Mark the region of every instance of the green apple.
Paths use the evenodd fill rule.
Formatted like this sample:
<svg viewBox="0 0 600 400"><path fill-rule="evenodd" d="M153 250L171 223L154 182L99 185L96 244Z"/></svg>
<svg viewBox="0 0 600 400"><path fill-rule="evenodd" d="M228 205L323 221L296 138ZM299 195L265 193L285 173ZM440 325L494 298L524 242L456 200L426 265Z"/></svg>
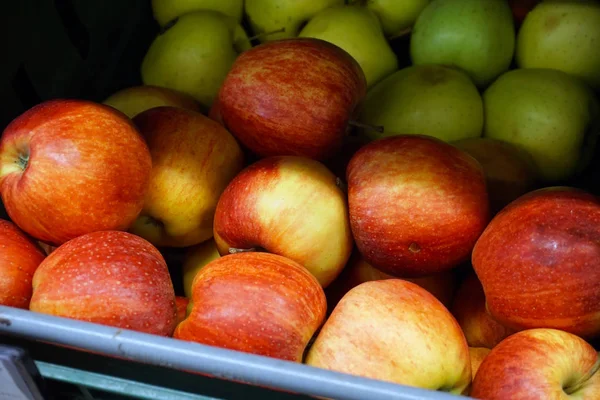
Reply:
<svg viewBox="0 0 600 400"><path fill-rule="evenodd" d="M161 106L173 106L180 107L196 111L201 111L199 105L194 98L186 94L162 87L142 85L123 88L112 94L102 102L126 114L129 118L133 118L138 114L148 109Z"/></svg>
<svg viewBox="0 0 600 400"><path fill-rule="evenodd" d="M473 137L481 136L483 125L483 106L481 97L475 85L464 72L452 68L436 65L409 66L397 71L374 86L368 93L359 117L360 122L376 126L383 126L383 133L368 128L360 132L370 139L399 134L425 134L448 142Z"/></svg>
<svg viewBox="0 0 600 400"><path fill-rule="evenodd" d="M186 93L192 96L206 108L210 109L219 89L234 61L241 52L251 47L248 37L241 26L232 18L218 12L205 10L192 12L179 17L173 26L157 36L146 53L141 66L143 84L165 87Z"/></svg>
<svg viewBox="0 0 600 400"><path fill-rule="evenodd" d="M291 38L296 37L304 24L321 10L331 6L344 4L345 0L245 0L245 12L251 27L260 42L264 42L286 38Z"/></svg>
<svg viewBox="0 0 600 400"><path fill-rule="evenodd" d="M405 0L401 1L395 0L349 0L349 4L355 3L367 6L371 10L376 13L380 20L385 34L389 37L393 37L405 32L412 27L422 10L429 4L431 0Z"/></svg>
<svg viewBox="0 0 600 400"><path fill-rule="evenodd" d="M598 103L589 87L582 81L562 71L547 69L518 69L507 72L496 80L483 94L485 115L484 136L512 143L527 151L532 155L543 181L556 182L567 179L586 166L592 153L598 132Z"/></svg>
<svg viewBox="0 0 600 400"><path fill-rule="evenodd" d="M600 89L600 3L596 1L566 1L545 1L536 6L526 17L517 37L516 50L516 62L522 68L546 68L557 69L578 76L594 87Z"/></svg>
<svg viewBox="0 0 600 400"><path fill-rule="evenodd" d="M343 49L356 59L364 72L367 82L367 86L370 87L399 68L396 56L387 41L382 30L380 22L375 14L367 8L347 5L341 5L328 8L321 11L310 20L300 33L298 37L310 37L324 40L334 44Z"/></svg>
<svg viewBox="0 0 600 400"><path fill-rule="evenodd" d="M515 33L512 12L506 0L433 0L418 17L411 34L410 51L413 64L440 64L458 67L466 71L479 87L485 87L501 74L510 68L515 45Z"/></svg>
<svg viewBox="0 0 600 400"><path fill-rule="evenodd" d="M154 17L161 27L178 17L189 12L200 10L212 10L220 12L235 19L236 21L241 23L243 14L243 0L152 0L152 8Z"/></svg>

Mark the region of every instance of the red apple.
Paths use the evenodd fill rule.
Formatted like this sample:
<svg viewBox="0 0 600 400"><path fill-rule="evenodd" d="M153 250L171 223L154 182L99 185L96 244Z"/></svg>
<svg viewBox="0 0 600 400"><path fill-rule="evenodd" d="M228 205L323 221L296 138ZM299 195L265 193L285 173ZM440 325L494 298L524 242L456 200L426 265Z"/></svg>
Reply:
<svg viewBox="0 0 600 400"><path fill-rule="evenodd" d="M563 331L551 329L533 329L517 333L504 340L489 353L482 362L474 379L470 395L475 398L488 400L525 399L600 399L600 373L597 372L600 366L600 359L594 348L582 339L572 334Z"/></svg>
<svg viewBox="0 0 600 400"><path fill-rule="evenodd" d="M221 255L237 252L261 249L290 258L306 267L317 279L324 288L337 277L348 261L353 245L349 222L346 195L339 187L335 176L320 162L307 158L294 156L267 157L246 168L231 181L218 201L214 221L214 240Z"/></svg>
<svg viewBox="0 0 600 400"><path fill-rule="evenodd" d="M126 230L141 211L148 186L152 164L149 150L144 140L128 118L120 112L108 106L82 100L65 100L59 99L45 102L34 107L17 118L7 126L0 141L0 193L9 216L22 230L34 237L50 244L57 245L87 233L103 230Z"/></svg>
<svg viewBox="0 0 600 400"><path fill-rule="evenodd" d="M447 309L431 294L416 284L400 279L389 279L362 283L351 290L343 297L323 326L307 355L306 363L315 367L412 386L458 394L465 392L471 382L471 367L468 346L459 325Z"/></svg>
<svg viewBox="0 0 600 400"><path fill-rule="evenodd" d="M487 224L489 217L489 206L483 169L476 160L461 150L438 139L419 135L398 135L373 141L360 149L349 162L347 173L349 207L351 227L358 248L367 262L376 268L391 275L402 277L415 277L429 275L449 270L468 260L475 242Z"/></svg>
<svg viewBox="0 0 600 400"><path fill-rule="evenodd" d="M32 295L32 279L35 271L44 259L46 255L36 243L16 226L11 222L0 219L0 305L27 309Z"/></svg>
<svg viewBox="0 0 600 400"><path fill-rule="evenodd" d="M366 92L366 82L364 74L358 63L344 50L326 41L310 38L294 38L265 43L244 52L236 60L221 88L218 97L218 110L212 113L214 119L221 119L230 132L252 151L261 156L296 155L322 160L339 148L348 128L348 123Z"/></svg>
<svg viewBox="0 0 600 400"><path fill-rule="evenodd" d="M491 349L483 347L469 347L469 351L471 363L471 367L473 380L482 363L485 358L491 351Z"/></svg>
<svg viewBox="0 0 600 400"><path fill-rule="evenodd" d="M189 317L176 327L174 338L292 361L301 362L306 346L325 318L326 300L322 289L316 279L301 265L287 258L273 254L252 252L228 255L214 260L199 271L193 283L192 296L193 306Z"/></svg>
<svg viewBox="0 0 600 400"><path fill-rule="evenodd" d="M473 266L483 286L488 310L494 318L504 325L517 330L532 328L550 328L561 329L583 337L593 337L600 334L600 254L600 203L595 196L577 189L565 187L551 187L530 192L513 202L496 215L478 241L473 252Z"/></svg>
<svg viewBox="0 0 600 400"><path fill-rule="evenodd" d="M171 335L176 325L177 314L174 291L167 266L160 252L147 241L130 233L118 231L100 231L83 235L60 246L40 264L33 277L33 294L30 305L32 311L166 336Z"/></svg>
<svg viewBox="0 0 600 400"><path fill-rule="evenodd" d="M507 328L494 319L489 313L486 308L486 304L485 295L481 284L475 273L471 272L467 276L463 281L459 287L451 307L451 311L457 320L463 331L468 342L469 346L478 347L492 348L509 335L515 332L514 330Z"/></svg>

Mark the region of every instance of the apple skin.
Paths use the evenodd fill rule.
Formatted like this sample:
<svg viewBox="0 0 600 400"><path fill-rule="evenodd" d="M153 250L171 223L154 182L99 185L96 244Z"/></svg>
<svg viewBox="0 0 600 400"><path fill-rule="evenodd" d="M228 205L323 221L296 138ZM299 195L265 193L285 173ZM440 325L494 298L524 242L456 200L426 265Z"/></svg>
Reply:
<svg viewBox="0 0 600 400"><path fill-rule="evenodd" d="M520 399L600 399L600 374L596 372L600 363L596 350L581 338L563 331L551 329L530 329L510 336L493 349L483 360L475 377L470 395L475 398L490 400Z"/></svg>
<svg viewBox="0 0 600 400"><path fill-rule="evenodd" d="M391 275L401 277L418 277L442 272L451 269L468 260L473 246L489 220L489 206L483 169L477 161L466 153L438 139L420 135L398 135L373 141L360 149L348 164L347 175L350 221L356 245L367 262L376 268Z"/></svg>
<svg viewBox="0 0 600 400"><path fill-rule="evenodd" d="M141 211L148 186L152 164L148 146L131 121L122 113L108 106L88 101L58 99L44 102L23 113L7 126L0 141L0 193L10 219L24 231L35 238L53 245L57 245L87 233L103 230L126 230Z"/></svg>
<svg viewBox="0 0 600 400"><path fill-rule="evenodd" d="M483 287L489 312L501 324L517 330L532 328L548 328L561 329L585 338L600 335L600 270L596 267L600 262L600 203L597 197L578 189L566 187L550 187L533 191L517 199L495 216L479 239L473 250L472 261L474 269Z"/></svg>
<svg viewBox="0 0 600 400"><path fill-rule="evenodd" d="M246 147L261 157L288 155L302 156L321 160L333 154L340 146L348 128L348 123L355 115L357 107L366 94L366 79L358 63L344 50L326 41L313 38L297 38L268 42L246 51L239 56L225 79L218 96L220 117L227 129Z"/></svg>
<svg viewBox="0 0 600 400"><path fill-rule="evenodd" d="M190 299L192 298L192 283L198 271L212 261L220 257L220 254L213 238L197 245L190 247L187 251L184 259L182 268L183 272L183 287L185 296Z"/></svg>
<svg viewBox="0 0 600 400"><path fill-rule="evenodd" d="M349 262L332 284L327 287L326 292L328 303L328 310L333 310L337 304L346 293L353 288L365 282L377 280L390 279L394 277L376 269L365 261L358 251L354 251ZM417 278L406 278L404 279L418 285L425 289L435 296L445 307L449 308L452 302L456 287L456 277L453 271L447 271L439 274Z"/></svg>
<svg viewBox="0 0 600 400"><path fill-rule="evenodd" d="M469 351L471 362L472 377L474 379L481 364L485 358L491 351L491 349L483 347L469 347Z"/></svg>
<svg viewBox="0 0 600 400"><path fill-rule="evenodd" d="M137 219L131 227L129 231L142 237L159 247L188 247L210 239L213 235L213 218L218 199L229 183L244 167L244 156L235 138L218 123L197 112L174 107L164 106L148 110L135 117L133 121L147 141L151 153L153 166L149 185L143 209Z"/></svg>
<svg viewBox="0 0 600 400"><path fill-rule="evenodd" d="M502 340L514 332L514 330L507 328L494 319L489 313L486 308L486 301L484 292L481 284L474 272L470 272L464 279L458 289L452 305L450 309L464 333L468 344L473 347L493 348Z"/></svg>
<svg viewBox="0 0 600 400"><path fill-rule="evenodd" d="M178 324L183 321L187 317L189 304L190 304L190 300L186 297L180 296L176 296L175 300L176 304L176 323Z"/></svg>
<svg viewBox="0 0 600 400"><path fill-rule="evenodd" d="M454 317L434 296L416 284L400 279L388 279L363 283L349 291L338 304L322 328L307 355L306 364L316 367L406 385L435 390L442 390L456 394L463 393L471 383L470 355L466 341Z"/></svg>
<svg viewBox="0 0 600 400"><path fill-rule="evenodd" d="M192 298L194 305L188 318L178 325L174 334L174 338L292 361L301 362L306 347L314 334L324 321L326 312L326 299L323 290L315 278L301 265L287 258L269 253L250 252L227 255L211 262L199 271L194 280Z"/></svg>
<svg viewBox="0 0 600 400"><path fill-rule="evenodd" d="M0 219L0 305L13 307L27 309L32 295L32 279L35 271L46 256L45 252L39 247L35 241L24 233L12 222Z"/></svg>
<svg viewBox="0 0 600 400"><path fill-rule="evenodd" d="M137 236L123 231L99 231L80 236L60 246L40 264L33 277L33 294L30 305L31 311L165 336L171 336L177 321L176 301L174 291L167 266L160 252L152 244Z"/></svg>
<svg viewBox="0 0 600 400"><path fill-rule="evenodd" d="M324 288L337 277L346 264L352 252L353 242L349 221L346 195L337 185L336 177L320 162L308 158L291 156L265 158L249 166L234 178L222 194L217 205L214 222L214 239L220 254L224 255L241 250L260 249L289 258L305 266L317 279Z"/></svg>
<svg viewBox="0 0 600 400"><path fill-rule="evenodd" d="M114 93L104 100L103 103L117 109L125 114L130 118L134 118L138 114L152 108L162 106L173 106L200 112L200 104L191 96L182 92L167 88L150 85L142 85L124 88Z"/></svg>

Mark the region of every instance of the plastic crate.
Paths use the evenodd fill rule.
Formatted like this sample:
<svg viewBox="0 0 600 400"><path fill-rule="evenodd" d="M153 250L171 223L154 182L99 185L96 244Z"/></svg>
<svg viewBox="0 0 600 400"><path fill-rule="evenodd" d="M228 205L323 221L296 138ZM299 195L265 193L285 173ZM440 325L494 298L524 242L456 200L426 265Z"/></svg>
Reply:
<svg viewBox="0 0 600 400"><path fill-rule="evenodd" d="M64 390L55 398L96 399L137 398L142 399L222 399L269 398L286 399L309 398L305 395L342 399L446 400L458 397L322 370L299 364L93 324L71 320L0 306L0 343L17 346L28 350L42 375L55 390ZM0 127L4 127L14 118L39 102L55 98L78 98L100 101L121 88L141 84L139 69L143 56L158 30L152 16L149 0L19 0L2 3L2 61L0 65ZM176 251L165 256L171 267L176 292L181 293L178 263L181 254ZM4 208L0 206L0 217L7 218Z"/></svg>

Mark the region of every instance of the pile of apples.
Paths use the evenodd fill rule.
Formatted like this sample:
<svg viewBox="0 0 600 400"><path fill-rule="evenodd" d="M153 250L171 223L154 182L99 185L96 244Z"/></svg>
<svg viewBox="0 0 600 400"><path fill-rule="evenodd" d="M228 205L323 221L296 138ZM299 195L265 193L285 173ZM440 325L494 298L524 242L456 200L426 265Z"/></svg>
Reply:
<svg viewBox="0 0 600 400"><path fill-rule="evenodd" d="M161 30L141 63L142 86L124 88L101 103L82 99L50 99L26 111L7 126L0 140L0 195L11 221L0 221L0 304L262 355L360 376L484 399L600 398L600 358L591 343L600 336L600 202L595 195L568 184L590 164L600 126L600 3L596 1L418 0L405 1L269 0L153 0L152 7ZM173 249L185 249L183 293L177 293L164 255ZM394 42L406 41L411 64L401 68Z"/></svg>

